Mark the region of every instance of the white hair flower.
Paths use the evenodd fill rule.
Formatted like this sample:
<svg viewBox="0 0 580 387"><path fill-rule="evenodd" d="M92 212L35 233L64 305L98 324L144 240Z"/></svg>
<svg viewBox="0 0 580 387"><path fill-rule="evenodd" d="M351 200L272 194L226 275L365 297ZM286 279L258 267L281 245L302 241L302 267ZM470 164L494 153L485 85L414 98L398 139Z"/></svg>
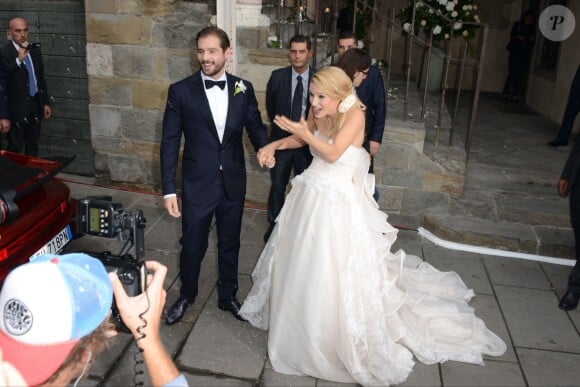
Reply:
<svg viewBox="0 0 580 387"><path fill-rule="evenodd" d="M341 113L345 113L351 109L354 105L356 101L356 99L355 95L351 93L347 96L339 103L338 107L338 111Z"/></svg>

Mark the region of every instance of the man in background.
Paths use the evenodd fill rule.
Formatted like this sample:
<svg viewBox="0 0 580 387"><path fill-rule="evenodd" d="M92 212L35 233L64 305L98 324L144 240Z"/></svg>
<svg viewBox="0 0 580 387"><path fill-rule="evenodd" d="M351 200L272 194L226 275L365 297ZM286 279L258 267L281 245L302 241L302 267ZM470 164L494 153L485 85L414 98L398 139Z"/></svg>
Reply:
<svg viewBox="0 0 580 387"><path fill-rule="evenodd" d="M7 93L11 122L11 129L8 133L8 150L38 157L39 150L38 143L40 136L42 119L47 119L51 117L51 109L48 96L40 47L29 42L29 29L27 20L19 16L10 20L7 31L9 37L11 41L0 49L0 54L6 74Z"/></svg>
<svg viewBox="0 0 580 387"><path fill-rule="evenodd" d="M4 66L0 59L0 135L6 133L10 130L10 120L7 96L6 93L6 80ZM0 149L1 147L1 136L0 138Z"/></svg>
<svg viewBox="0 0 580 387"><path fill-rule="evenodd" d="M275 115L282 115L288 117L294 121L299 121L302 117L306 118L310 107L308 95L308 86L313 70L309 63L313 53L310 38L303 35L296 35L290 39L288 56L292 65L273 71L267 85L266 96L266 105L269 119L272 123L270 139L272 141L291 135L273 123ZM301 148L276 151L276 165L270 170L271 184L268 201L268 218L269 226L264 236L264 242L267 242L275 224L275 220L284 205L286 189L293 169L295 176L303 172L310 164L313 158L307 145Z"/></svg>

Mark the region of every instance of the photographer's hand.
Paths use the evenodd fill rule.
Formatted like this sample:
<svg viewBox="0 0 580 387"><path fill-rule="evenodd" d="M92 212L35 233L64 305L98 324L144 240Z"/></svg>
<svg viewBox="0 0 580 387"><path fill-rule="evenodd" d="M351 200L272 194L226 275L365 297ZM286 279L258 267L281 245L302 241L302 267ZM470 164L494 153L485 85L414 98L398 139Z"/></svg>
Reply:
<svg viewBox="0 0 580 387"><path fill-rule="evenodd" d="M164 201L164 206L167 210L170 215L177 218L181 216L179 209L177 198L176 196L168 196Z"/></svg>
<svg viewBox="0 0 580 387"><path fill-rule="evenodd" d="M159 334L160 321L166 297L166 293L163 287L164 280L167 273L167 267L155 261L146 261L147 270L153 271L153 275L148 275L146 291L134 297L129 297L115 273L109 273L112 284L117 307L123 321L135 337L137 345L143 350L143 356L153 385L163 385L179 376L179 372L171 359L165 350Z"/></svg>

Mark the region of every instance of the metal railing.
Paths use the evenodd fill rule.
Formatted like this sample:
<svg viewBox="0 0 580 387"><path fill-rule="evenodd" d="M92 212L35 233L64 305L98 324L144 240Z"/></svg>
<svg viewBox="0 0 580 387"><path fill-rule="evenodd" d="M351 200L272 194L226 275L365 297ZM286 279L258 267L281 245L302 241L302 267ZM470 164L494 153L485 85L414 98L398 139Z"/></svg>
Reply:
<svg viewBox="0 0 580 387"><path fill-rule="evenodd" d="M439 145L443 123L442 119L447 105L446 100L449 96L450 73L454 65L457 70L455 76L455 84L452 90L455 90L455 100L450 111L450 127L444 129L449 131L448 147L453 145L457 137L457 118L462 100L470 90L472 99L468 103L469 110L466 130L462 138L467 158L471 147L472 139L472 131L475 124L482 78L482 66L485 56L489 28L488 24L462 22L466 25L473 25L478 28L477 39L477 52L472 59L468 57L468 41L461 37L452 37L445 41L443 55L443 70L441 76L441 82L438 96L439 100L435 130L435 145ZM420 122L425 122L425 115L428 97L432 97L427 87L431 67L434 44L433 34L429 33L425 38L415 32L415 8L417 0L412 0L413 8L413 15L409 32L404 31L401 22L397 17L397 11L393 9L386 13L377 10L377 1L372 2L372 7L367 0L354 0L353 31L356 27L356 15L359 10L371 12L372 17L369 31L375 31L380 27L380 23L385 24L388 31L388 38L384 42L370 41L371 48L380 43L385 44L386 60L387 64L385 86L388 91L391 87L393 55L395 54L393 40L396 33L405 36L405 61L403 65L404 89L404 108L403 120L409 120L409 92L416 87L413 81L413 74L414 48L417 47L425 53L423 64L425 76L425 86L423 91L420 118ZM336 22L338 18L338 0L334 0L332 30L330 34L332 43L336 42ZM465 88L465 74L468 69L474 72L472 87ZM314 37L318 37L320 30L320 24L319 10L317 9L314 16L315 32ZM441 15L451 28L456 21ZM313 39L313 47L316 53L318 39ZM422 2L423 6L430 8L429 4ZM316 66L316 58L313 64ZM454 53L460 52L458 56Z"/></svg>

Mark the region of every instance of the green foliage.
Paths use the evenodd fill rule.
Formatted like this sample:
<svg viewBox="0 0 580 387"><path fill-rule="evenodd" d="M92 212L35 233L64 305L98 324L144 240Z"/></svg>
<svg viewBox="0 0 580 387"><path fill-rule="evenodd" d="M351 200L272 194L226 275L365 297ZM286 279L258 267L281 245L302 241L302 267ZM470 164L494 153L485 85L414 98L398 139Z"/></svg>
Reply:
<svg viewBox="0 0 580 387"><path fill-rule="evenodd" d="M373 12L375 0L367 0L366 8L363 0L354 0L357 1L356 27L354 32L358 40L363 40L366 36L368 30L372 23Z"/></svg>

